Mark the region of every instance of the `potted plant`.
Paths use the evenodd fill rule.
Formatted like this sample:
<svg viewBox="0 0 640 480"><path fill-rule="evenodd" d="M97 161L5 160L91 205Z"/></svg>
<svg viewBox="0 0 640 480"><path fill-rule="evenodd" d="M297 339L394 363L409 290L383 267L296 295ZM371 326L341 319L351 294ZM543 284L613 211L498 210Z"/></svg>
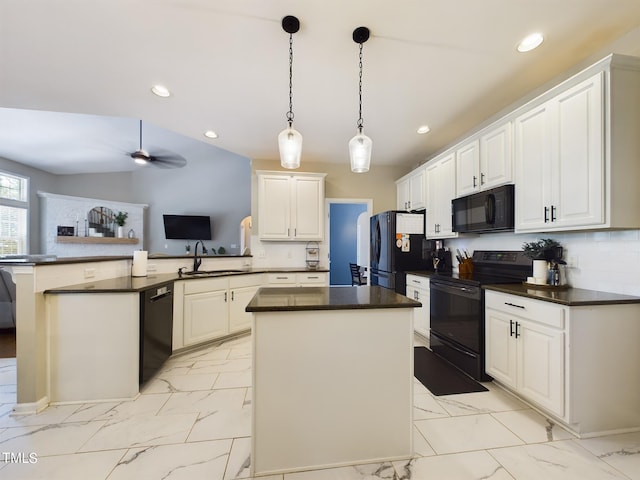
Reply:
<svg viewBox="0 0 640 480"><path fill-rule="evenodd" d="M124 226L128 217L128 213L126 212L119 211L115 217L114 218L115 221L118 226L117 233L117 237L120 238L124 238Z"/></svg>
<svg viewBox="0 0 640 480"><path fill-rule="evenodd" d="M563 252L562 247L558 242L552 239L542 239L537 241L523 243L523 251L525 255L533 260L533 277L546 282L549 266L549 262L557 262L562 259Z"/></svg>

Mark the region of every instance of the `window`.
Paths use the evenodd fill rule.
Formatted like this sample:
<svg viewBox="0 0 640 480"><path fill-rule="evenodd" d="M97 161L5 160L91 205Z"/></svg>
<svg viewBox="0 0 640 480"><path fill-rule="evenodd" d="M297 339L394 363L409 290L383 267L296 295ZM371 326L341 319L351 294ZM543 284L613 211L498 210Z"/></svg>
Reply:
<svg viewBox="0 0 640 480"><path fill-rule="evenodd" d="M27 254L27 230L28 208L28 179L11 174L0 172L0 254Z"/></svg>

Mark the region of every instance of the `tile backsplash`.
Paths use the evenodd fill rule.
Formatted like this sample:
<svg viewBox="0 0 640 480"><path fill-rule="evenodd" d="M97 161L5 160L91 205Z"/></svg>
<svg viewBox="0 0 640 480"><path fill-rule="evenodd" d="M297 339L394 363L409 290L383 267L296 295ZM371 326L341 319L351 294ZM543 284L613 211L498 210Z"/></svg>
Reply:
<svg viewBox="0 0 640 480"><path fill-rule="evenodd" d="M564 259L568 264L568 281L572 287L640 296L640 230L625 230L623 231L612 231L563 233L521 234L506 233L466 236L455 239L445 240L445 246L455 252L456 248L469 250L470 254L474 250L520 250L523 243L542 238L552 238L560 242L564 249Z"/></svg>

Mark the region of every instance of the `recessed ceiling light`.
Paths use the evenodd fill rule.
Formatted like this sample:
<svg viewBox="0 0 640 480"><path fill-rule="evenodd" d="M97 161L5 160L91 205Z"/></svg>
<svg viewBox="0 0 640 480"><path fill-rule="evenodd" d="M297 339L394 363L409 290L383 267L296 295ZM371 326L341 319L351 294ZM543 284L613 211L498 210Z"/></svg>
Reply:
<svg viewBox="0 0 640 480"><path fill-rule="evenodd" d="M538 32L529 35L522 40L517 47L518 52L527 52L532 50L538 47L543 42L544 38L542 34Z"/></svg>
<svg viewBox="0 0 640 480"><path fill-rule="evenodd" d="M214 131L210 130L206 130L208 131L204 132L204 136L208 138L214 139L218 138L218 134Z"/></svg>
<svg viewBox="0 0 640 480"><path fill-rule="evenodd" d="M171 94L169 90L165 87L161 85L154 85L151 89L152 92L156 95L162 97L169 97Z"/></svg>
<svg viewBox="0 0 640 480"><path fill-rule="evenodd" d="M429 132L430 131L430 127L427 125L422 125L417 129L417 133L420 134L425 134Z"/></svg>

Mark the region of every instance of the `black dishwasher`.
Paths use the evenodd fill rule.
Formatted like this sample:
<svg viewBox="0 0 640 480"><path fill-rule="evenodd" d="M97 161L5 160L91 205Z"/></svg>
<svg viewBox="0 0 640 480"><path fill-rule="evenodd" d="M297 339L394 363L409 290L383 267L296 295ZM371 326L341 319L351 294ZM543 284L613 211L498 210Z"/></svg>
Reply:
<svg viewBox="0 0 640 480"><path fill-rule="evenodd" d="M139 381L140 385L150 379L161 367L172 352L173 308L173 282L168 282L140 292L140 350Z"/></svg>

